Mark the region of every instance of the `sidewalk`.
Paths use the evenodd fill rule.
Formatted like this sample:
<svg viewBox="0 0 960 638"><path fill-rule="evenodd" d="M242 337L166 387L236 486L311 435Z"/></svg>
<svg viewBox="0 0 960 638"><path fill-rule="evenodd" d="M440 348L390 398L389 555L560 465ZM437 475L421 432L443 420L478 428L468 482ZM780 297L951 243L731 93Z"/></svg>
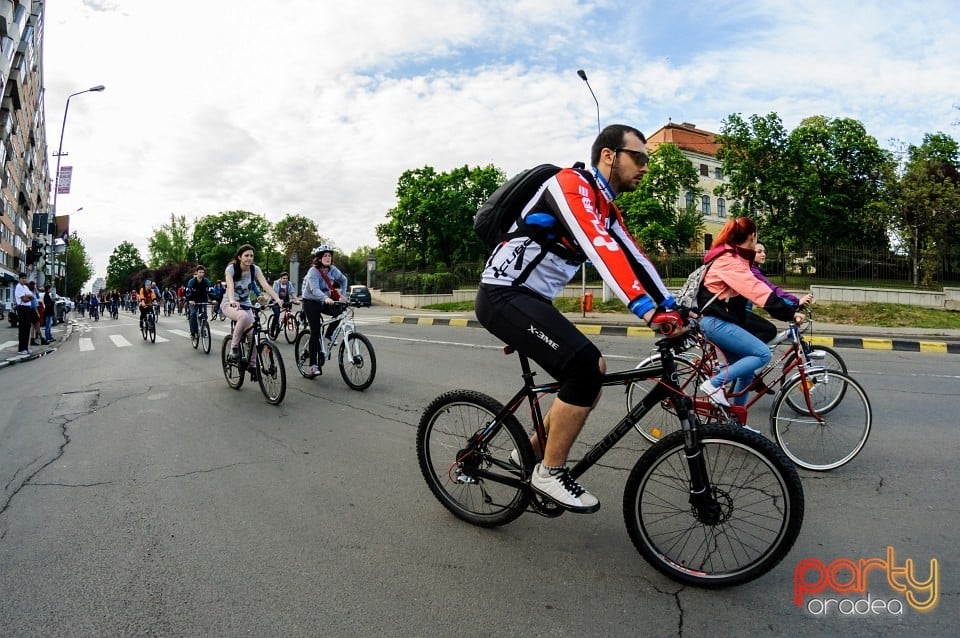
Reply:
<svg viewBox="0 0 960 638"><path fill-rule="evenodd" d="M806 338L811 344L832 347L939 353L960 354L960 330L951 329L895 328L858 326L814 322L812 331L806 331ZM588 312L585 316L579 313L564 313L567 318L586 334L637 337L653 337L653 332L644 326L634 315L625 313L604 313ZM473 313L448 313L420 310L414 311L403 309L404 315L391 316L391 323L430 325L444 325L460 327L480 327Z"/></svg>
<svg viewBox="0 0 960 638"><path fill-rule="evenodd" d="M30 344L29 348L32 354L24 355L18 355L18 329L11 326L5 312L4 318L0 323L0 368L32 360L56 351L71 335L75 325L68 316L64 322L53 326L52 333L54 340L46 345L34 346Z"/></svg>

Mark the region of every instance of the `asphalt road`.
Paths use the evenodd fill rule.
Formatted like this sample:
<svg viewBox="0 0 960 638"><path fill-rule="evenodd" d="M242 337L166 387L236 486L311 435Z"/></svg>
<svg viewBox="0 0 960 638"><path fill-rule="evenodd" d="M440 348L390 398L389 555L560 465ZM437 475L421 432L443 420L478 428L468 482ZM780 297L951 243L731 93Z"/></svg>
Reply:
<svg viewBox="0 0 960 638"><path fill-rule="evenodd" d="M133 316L79 327L52 355L0 370L0 484L0 636L541 636L698 636L702 635L949 636L958 619L957 472L960 359L952 355L841 349L852 373L868 389L874 411L874 431L864 451L851 464L827 474L803 473L807 515L799 540L783 563L764 577L735 589L712 591L680 586L655 572L634 550L624 529L620 504L626 474L648 444L632 435L582 479L604 504L598 514L545 519L529 513L499 530L476 529L452 517L432 498L418 470L414 447L415 427L426 403L445 390L466 386L505 399L520 382L515 358L500 355L498 342L481 329L387 324L388 308L358 310L360 330L373 340L378 360L377 379L366 393L351 392L330 365L318 380L301 379L292 364L292 347L284 345L290 389L281 407L268 406L256 386L227 389L214 351L209 357L191 349L182 320L161 318L158 344L140 341ZM808 557L837 567L836 559L886 559L889 546L899 568L911 557L918 580L929 576L932 558L938 567L935 609L919 613L888 582L877 560L865 581L865 593L808 592L801 606L794 604L795 570ZM630 366L653 345L643 338L595 337L613 368ZM624 395L610 388L580 439L590 443L602 436L624 410ZM868 599L901 610L845 614L858 600ZM764 424L769 400L763 399L751 413L751 422ZM837 600L826 614L818 614L816 600ZM850 581L850 571L838 570L833 583ZM935 594L915 587L920 603ZM894 570L891 583L905 580Z"/></svg>

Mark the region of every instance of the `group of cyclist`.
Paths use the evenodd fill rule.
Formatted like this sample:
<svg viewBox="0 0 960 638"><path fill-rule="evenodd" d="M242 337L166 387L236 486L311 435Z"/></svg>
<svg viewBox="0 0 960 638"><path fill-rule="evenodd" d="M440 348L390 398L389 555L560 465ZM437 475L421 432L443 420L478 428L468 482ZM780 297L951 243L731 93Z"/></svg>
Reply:
<svg viewBox="0 0 960 638"><path fill-rule="evenodd" d="M710 264L697 297L698 309L681 309L653 266L627 230L614 200L620 192L633 192L648 171L646 139L638 129L625 125L610 125L600 132L592 147L590 170L563 169L545 182L487 260L476 300L476 317L487 330L535 362L560 383L559 392L543 419L548 436L545 448L540 446L535 433L530 439L539 460L529 482L534 491L572 512L590 513L598 510L601 503L570 475L566 464L569 451L599 398L606 364L597 347L551 304L585 261L589 260L620 300L650 327L675 336L689 330L688 310L699 311L700 325L705 335L723 351L730 365L699 387L716 404L730 406L723 387L733 379L737 388L744 387L771 357L768 345L771 324L748 312L748 303L754 303L779 320L803 322L802 306L814 300L809 294L800 299L773 286L757 269L757 226L747 217L729 219L703 259ZM516 449L510 457L519 466Z"/></svg>

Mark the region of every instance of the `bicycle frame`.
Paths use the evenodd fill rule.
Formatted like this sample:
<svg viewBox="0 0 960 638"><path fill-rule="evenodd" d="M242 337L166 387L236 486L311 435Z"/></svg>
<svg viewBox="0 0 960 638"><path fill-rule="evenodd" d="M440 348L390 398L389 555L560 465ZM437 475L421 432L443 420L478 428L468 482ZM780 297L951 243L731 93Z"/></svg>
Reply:
<svg viewBox="0 0 960 638"><path fill-rule="evenodd" d="M730 399L755 393L743 406L731 405L730 410L742 423L746 423L749 410L762 396L776 392L771 386L780 381L787 381L797 374L803 379L804 398L811 415L820 422L824 421L811 404L807 383L808 373L812 371L822 372L827 369L818 367L810 368L806 350L803 346L801 331L797 324L791 322L786 331L790 345L779 358L774 358L758 372L751 383L739 392L728 392L726 396ZM704 355L695 364L697 376L711 377L719 359L717 345L703 339L700 345ZM694 402L694 408L699 414L710 415L721 413L723 409L705 400ZM768 384L765 379L775 368L780 370L775 378ZM794 357L785 367L781 364L792 356Z"/></svg>
<svg viewBox="0 0 960 638"><path fill-rule="evenodd" d="M668 398L673 405L684 433L684 446L690 472L690 502L704 521L714 520L718 515L719 509L710 492L706 461L701 452L697 428L698 423L691 398L680 389L675 363L674 350L679 346L673 339L662 339L656 343L661 355L660 365L603 374L602 386L626 385L640 380L659 377L661 382L638 403L570 469L570 475L576 480L594 465L621 440L648 411L660 408L660 402ZM545 446L547 438L539 402L542 395L558 393L560 384L556 381L539 385L534 383L535 372L531 370L528 358L519 353L524 385L507 403L491 422L471 437L468 447L458 460L466 459L473 448L483 444L498 432L505 418L516 411L525 400L529 403L535 431L541 446ZM476 476L520 488L526 485L526 480L488 472L479 467L471 470ZM515 350L508 346L503 352L509 354Z"/></svg>
<svg viewBox="0 0 960 638"><path fill-rule="evenodd" d="M352 307L348 306L344 306L344 311L335 317L325 318L321 325L320 333L323 334L324 328L331 323L340 321L330 338L330 353L325 352L326 347L323 338L320 343L321 349L328 361L331 359L335 347L339 342L341 336L351 358L359 354L359 352L355 350L359 347L349 339L349 335L355 332L355 325L353 320L354 312Z"/></svg>

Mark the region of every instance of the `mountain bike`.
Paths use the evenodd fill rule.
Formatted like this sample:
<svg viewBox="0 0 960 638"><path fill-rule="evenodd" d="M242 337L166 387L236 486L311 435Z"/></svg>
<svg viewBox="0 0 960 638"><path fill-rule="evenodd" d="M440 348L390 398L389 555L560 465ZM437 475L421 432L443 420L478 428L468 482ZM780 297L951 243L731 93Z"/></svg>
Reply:
<svg viewBox="0 0 960 638"><path fill-rule="evenodd" d="M223 340L221 352L221 361L224 375L229 387L237 390L242 387L246 374L250 373L251 381L258 380L260 388L268 403L276 405L282 402L286 391L286 377L284 364L278 347L268 339L262 327L261 316L262 306L256 303L253 308L254 312L254 323L244 331L239 345L240 357L233 360L231 344L232 337L228 334ZM236 322L231 320L231 335Z"/></svg>
<svg viewBox="0 0 960 638"><path fill-rule="evenodd" d="M829 348L810 349L804 340L799 326L791 323L783 334L787 349L757 372L753 382L741 392L734 392L730 383L725 391L728 399L755 393L743 406L733 405L727 408L713 404L703 395L696 397L693 408L705 422L727 422L735 425L748 423L748 410L764 395L773 394L774 398L770 413L770 430L772 436L788 458L801 467L815 471L833 470L851 461L864 447L872 426L872 409L865 391L847 372L844 361ZM700 383L724 369L717 347L698 333L688 337L687 345L695 345L701 353L685 352L676 357L680 390L692 395L698 394ZM655 441L677 429L670 402L662 402L663 410L648 414L634 425L648 441ZM627 387L627 407L631 407L651 390L654 384L647 379ZM640 367L655 364L658 353L641 362ZM840 367L834 369L823 365Z"/></svg>
<svg viewBox="0 0 960 638"><path fill-rule="evenodd" d="M140 325L141 332L144 342L149 338L152 344L156 342L156 305L152 305L147 308L145 316Z"/></svg>
<svg viewBox="0 0 960 638"><path fill-rule="evenodd" d="M655 442L636 462L627 479L623 496L623 520L635 548L653 567L676 581L701 587L716 588L741 584L759 577L779 563L790 550L802 526L804 503L802 484L795 468L771 441L754 432L720 423L701 424L690 399L678 386L674 356L682 349L683 337L660 339L657 343L660 358L655 366L604 374L603 386L628 385L647 378L658 381L638 403L568 471L577 479L604 456L650 411L659 410L661 401L670 401L680 429ZM481 528L507 524L528 510L551 518L567 511L532 490L529 479L536 464L533 445L514 413L526 402L539 442L547 442L540 402L545 395L558 393L560 383L535 384L528 359L520 354L523 385L505 406L489 396L472 390L453 390L434 399L423 413L418 426L416 444L419 466L433 495L454 515ZM514 449L520 463L511 458Z"/></svg>
<svg viewBox="0 0 960 638"><path fill-rule="evenodd" d="M283 305L279 315L271 315L267 323L267 331L271 339L276 340L282 328L287 343L293 344L300 330L301 325L298 319L298 313L294 313L291 309L292 305L299 302L292 302Z"/></svg>
<svg viewBox="0 0 960 638"><path fill-rule="evenodd" d="M197 331L192 334L191 339L193 347L196 350L201 344L204 354L210 354L212 338L206 312L208 303L202 302L194 302L190 301L189 306L191 307L195 306L197 314L196 319ZM190 309L188 306L188 313Z"/></svg>
<svg viewBox="0 0 960 638"><path fill-rule="evenodd" d="M372 345L368 338L356 331L354 320L354 309L345 302L337 302L338 315L333 317L325 316L321 328L321 335L325 332L326 327L332 322L339 321L329 341L325 336L321 337L318 357L320 365L325 361L330 360L339 343L338 358L339 370L345 383L353 390L362 391L368 388L372 383L376 374L376 356ZM309 346L311 331L308 324L304 323L294 343L296 365L301 375L307 378L314 378L310 371Z"/></svg>

